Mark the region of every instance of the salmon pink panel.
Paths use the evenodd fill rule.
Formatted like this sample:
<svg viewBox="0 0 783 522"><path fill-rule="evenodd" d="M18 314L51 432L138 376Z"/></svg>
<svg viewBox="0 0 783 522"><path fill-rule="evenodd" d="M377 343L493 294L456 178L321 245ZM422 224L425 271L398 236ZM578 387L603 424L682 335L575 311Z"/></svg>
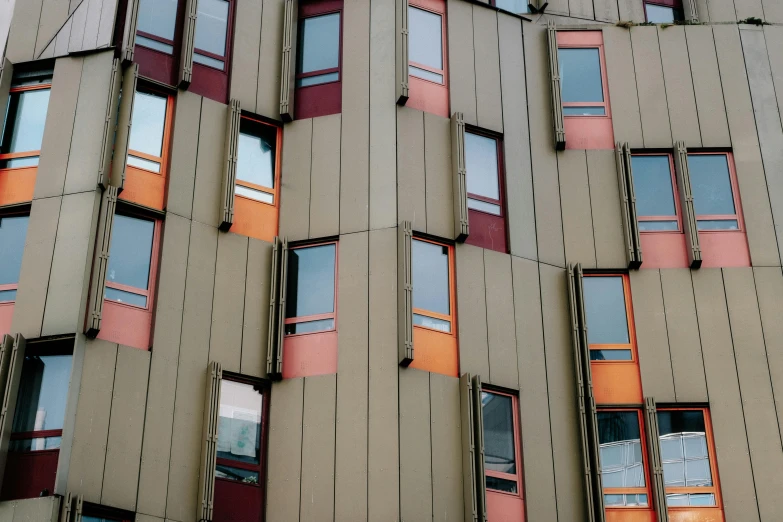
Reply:
<svg viewBox="0 0 783 522"><path fill-rule="evenodd" d="M459 372L459 366L457 340L454 335L426 328L414 327L413 332L414 360L408 367L457 377Z"/></svg>
<svg viewBox="0 0 783 522"><path fill-rule="evenodd" d="M620 362L616 361L606 362L599 362L593 361L591 365L592 379L596 404L639 404L643 402L643 396L641 386L641 380L639 367L637 361Z"/></svg>
<svg viewBox="0 0 783 522"><path fill-rule="evenodd" d="M37 167L23 168L0 170L0 206L12 204L32 201L37 171Z"/></svg>
<svg viewBox="0 0 783 522"><path fill-rule="evenodd" d="M688 507L690 508L676 509L668 509L669 522L725 522L725 518L722 509L717 507L702 508Z"/></svg>
<svg viewBox="0 0 783 522"><path fill-rule="evenodd" d="M104 299L101 329L97 338L144 350L148 350L150 346L152 314L150 311Z"/></svg>
<svg viewBox="0 0 783 522"><path fill-rule="evenodd" d="M410 96L405 106L415 109L430 113L447 118L450 117L449 112L449 95L448 88L444 85L437 84L411 75L409 78L409 88Z"/></svg>
<svg viewBox="0 0 783 522"><path fill-rule="evenodd" d="M688 261L685 235L681 233L660 232L662 233L640 233L643 261L642 268L687 268L690 266Z"/></svg>
<svg viewBox="0 0 783 522"><path fill-rule="evenodd" d="M486 494L487 510L487 517L489 521L496 522L524 522L525 520L523 499L519 496L490 490L487 490Z"/></svg>
<svg viewBox="0 0 783 522"><path fill-rule="evenodd" d="M5 304L0 304L0 339L4 335L10 333L12 319L13 317L14 303L9 303Z"/></svg>
<svg viewBox="0 0 783 522"><path fill-rule="evenodd" d="M751 266L751 262L746 235L744 231L729 231L711 232L699 231L699 240L702 253L702 267L747 267Z"/></svg>
<svg viewBox="0 0 783 522"><path fill-rule="evenodd" d="M654 511L650 509L622 508L605 508L606 522L656 522L657 517Z"/></svg>
<svg viewBox="0 0 783 522"><path fill-rule="evenodd" d="M612 122L611 117L569 116L565 116L564 121L566 136L566 149L592 150L595 149L614 149L615 145Z"/></svg>
<svg viewBox="0 0 783 522"><path fill-rule="evenodd" d="M337 370L337 331L308 334L289 335L284 338L283 346L284 354L282 375L284 379L318 375L336 374Z"/></svg>

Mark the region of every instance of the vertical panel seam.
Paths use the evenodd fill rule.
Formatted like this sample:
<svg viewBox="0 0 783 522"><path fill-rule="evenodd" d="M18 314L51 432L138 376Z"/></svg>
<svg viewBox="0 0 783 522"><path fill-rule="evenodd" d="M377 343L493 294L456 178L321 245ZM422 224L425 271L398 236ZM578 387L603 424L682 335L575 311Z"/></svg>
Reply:
<svg viewBox="0 0 783 522"><path fill-rule="evenodd" d="M106 442L104 452L103 466L100 491L99 497L103 504L103 489L106 478L106 461L108 454L108 450L109 436L111 428L111 420L113 408L114 395L117 372L117 366L119 350L119 344L115 344L114 373L112 383L111 395L110 396L109 421L107 425L106 438Z"/></svg>
<svg viewBox="0 0 783 522"><path fill-rule="evenodd" d="M696 314L696 329L699 336L699 350L702 362L702 369L707 397L707 401L709 405L709 390L706 372L706 367L704 359L703 344L701 333L701 327L700 322L698 319L698 309L696 297L695 286L693 280L693 274L692 270L689 270L689 277L691 281L693 301L694 303L694 310Z"/></svg>
<svg viewBox="0 0 783 522"><path fill-rule="evenodd" d="M146 420L147 406L149 402L150 381L152 364L152 354L150 354L147 376L147 393L145 394L144 411L141 423L142 428L141 439L141 444L139 448L139 466L136 481L136 491L134 503L134 511L138 510L139 496L139 485L141 482L141 472L144 450L144 429L146 426Z"/></svg>
<svg viewBox="0 0 783 522"><path fill-rule="evenodd" d="M525 100L528 134L527 145L529 153L530 177L531 194L533 206L533 222L536 250L536 259L532 261L537 261L539 257L538 232L537 221L537 214L535 210L535 186L533 172L533 154L532 141L530 138L530 131L531 127L530 118L530 96L525 95ZM529 88L527 70L527 59L523 26L520 24L521 39L522 47L521 51L524 63L523 72L524 77L525 93L529 92ZM539 290L540 288L540 280L539 282Z"/></svg>
<svg viewBox="0 0 783 522"><path fill-rule="evenodd" d="M503 71L501 54L500 33L499 20L498 12L495 13L495 20L498 48L499 93L500 108L501 126L504 137L506 133L506 129L503 106L503 82L502 75L503 77L502 69ZM505 174L504 176L504 185L505 183ZM506 195L506 200L508 199ZM505 153L504 158L505 160Z"/></svg>
<svg viewBox="0 0 783 522"><path fill-rule="evenodd" d="M369 498L370 488L369 484L370 470L370 351L369 347L371 342L370 335L371 328L370 323L370 300L371 278L371 236L372 230L367 230L367 253L366 257L367 263L367 305L366 309L367 317L367 328L366 333L367 345L367 369L366 404L365 427L366 431L365 464L365 518L369 518ZM368 228L370 228L370 214L368 211ZM336 404L335 406L335 427L336 425ZM335 459L336 457L336 437L335 439ZM334 507L335 511L333 521L336 516L336 507ZM371 19L372 9L369 9ZM372 23L370 19L370 28L372 27ZM368 192L368 203L369 201L369 190ZM368 179L368 189L369 187L369 177Z"/></svg>
<svg viewBox="0 0 783 522"><path fill-rule="evenodd" d="M593 212L593 205L591 188L590 179L590 171L588 157L589 151L585 150L585 171L587 179L588 193L588 200L590 208L591 220L591 228L593 239L593 256L596 269L599 268L598 261L598 251L595 236L596 227Z"/></svg>
<svg viewBox="0 0 783 522"><path fill-rule="evenodd" d="M246 246L245 251L244 275L242 289L242 320L239 329L239 359L238 364L239 372L242 373L242 356L244 340L245 312L245 307L247 292L247 283L249 256L250 238L243 238Z"/></svg>
<svg viewBox="0 0 783 522"><path fill-rule="evenodd" d="M779 97L777 91L778 91L777 86L774 80L774 71L773 69L769 51L769 47L766 41L766 29L763 29L762 32L764 39L765 43L765 47L767 51L767 59L770 66L770 70L772 79L772 87L775 94L775 99L778 100L783 99L783 97ZM783 125L783 106L778 105L778 116L781 122L782 127Z"/></svg>
<svg viewBox="0 0 783 522"><path fill-rule="evenodd" d="M696 116L696 120L697 126L699 130L699 135L701 142L700 146L704 146L704 140L702 134L701 125L698 107L698 102L696 98L696 94L695 83L693 79L693 71L691 65L691 60L689 48L688 43L688 36L687 25L683 29L683 34L685 42L685 54L688 60L688 70L690 74L691 78L691 88L693 92ZM694 0L687 0L690 1L696 1Z"/></svg>
<svg viewBox="0 0 783 522"><path fill-rule="evenodd" d="M669 353L669 363L675 402L677 401L676 382L674 374L674 364L672 356L671 343L671 337L669 333L668 322L668 315L666 312L666 305L665 294L663 286L663 274L660 268L655 270L658 274L659 283L661 294L661 300L663 307L663 315L667 338L667 345ZM637 353L638 351L638 345L637 347Z"/></svg>
<svg viewBox="0 0 783 522"><path fill-rule="evenodd" d="M636 86L636 91L637 105L639 108L639 119L642 142L643 147L645 144L644 130L644 126L642 123L641 113L641 109L642 105L639 96L639 84L638 75L635 64L636 60L635 55L633 51L633 44L632 31L630 28L628 31L628 40L630 45L631 53L631 59L634 72L634 82ZM618 10L619 8L619 2L624 0L618 0Z"/></svg>
<svg viewBox="0 0 783 522"><path fill-rule="evenodd" d="M723 86L723 80L720 68L720 62L718 55L717 44L716 44L714 31L712 26L708 26L711 38L712 48L715 54L715 61L718 71L718 86L720 87L721 97L723 101L723 113L726 123L726 127L729 137L729 141L733 148L733 143L731 130L731 126L729 125L728 108L726 101L725 90ZM709 2L706 2L707 8L709 11Z"/></svg>
<svg viewBox="0 0 783 522"><path fill-rule="evenodd" d="M557 175L558 204L560 216L560 228L563 251L563 257L564 265L568 263L568 254L566 250L565 232L564 230L565 226L564 224L563 207L560 176L560 163L561 155L555 152Z"/></svg>
<svg viewBox="0 0 783 522"><path fill-rule="evenodd" d="M196 154L194 167L193 171L194 177L193 189L191 197L191 202L190 209L191 217L187 219L191 220L191 233L188 237L192 236L192 232L193 210L195 202L195 192L196 194L195 185L198 167L199 155L198 153L200 145L200 129L203 116L203 97L200 97L199 102L199 110L198 127L196 135Z"/></svg>
<svg viewBox="0 0 783 522"><path fill-rule="evenodd" d="M46 315L46 303L48 300L48 295L54 261L54 255L57 239L57 233L59 230L60 222L60 218L62 210L62 204L64 197L62 196L54 196L59 198L59 203L57 215L57 225L55 231L55 235L52 247L51 259L49 265L49 270L47 277L46 291L43 309L41 316L40 323L37 328L38 335L40 336L43 331L43 327ZM43 198L47 200L51 198Z"/></svg>
<svg viewBox="0 0 783 522"><path fill-rule="evenodd" d="M660 31L656 25L655 35L658 46L658 50L661 67L660 69L664 84L663 94L666 101L667 109L666 114L669 121L669 133L671 141L674 143L674 136L672 127L671 116L671 110L670 105L668 99L668 92L666 86L666 77L665 68L663 64L663 55L660 44Z"/></svg>

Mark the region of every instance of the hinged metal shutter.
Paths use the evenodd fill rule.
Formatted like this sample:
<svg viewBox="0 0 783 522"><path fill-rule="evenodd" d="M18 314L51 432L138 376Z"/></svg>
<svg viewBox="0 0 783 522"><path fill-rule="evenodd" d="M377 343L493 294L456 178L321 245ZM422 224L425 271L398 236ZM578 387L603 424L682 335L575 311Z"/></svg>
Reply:
<svg viewBox="0 0 783 522"><path fill-rule="evenodd" d="M7 334L5 334L0 345L0 406L2 405L5 394L11 358L14 342L14 338Z"/></svg>
<svg viewBox="0 0 783 522"><path fill-rule="evenodd" d="M455 241L464 242L469 234L469 223L467 201L466 163L465 156L465 124L463 112L455 112L451 118L451 145L453 184L454 232Z"/></svg>
<svg viewBox="0 0 783 522"><path fill-rule="evenodd" d="M553 22L549 22L547 26L547 37L549 60L550 86L552 103L552 110L554 133L554 144L556 150L564 150L566 145L563 110L562 104L561 81L559 67L559 63L556 26Z"/></svg>
<svg viewBox="0 0 783 522"><path fill-rule="evenodd" d="M641 244L639 235L633 179L630 148L628 143L622 144L618 142L616 146L616 163L620 195L623 226L627 262L629 268L638 268L642 262Z"/></svg>
<svg viewBox="0 0 783 522"><path fill-rule="evenodd" d="M113 224L118 192L117 187L111 186L105 190L103 194L96 240L95 256L92 273L92 280L90 286L90 297L85 334L89 337L95 337L99 333L101 326L105 287L106 273L109 259Z"/></svg>
<svg viewBox="0 0 783 522"><path fill-rule="evenodd" d="M73 505L72 509L73 513L73 522L82 522L83 516L83 508L84 500L82 495L77 495L73 500Z"/></svg>
<svg viewBox="0 0 783 522"><path fill-rule="evenodd" d="M278 348L277 344L278 338L277 333L278 317L279 295L279 277L280 257L281 241L276 235L273 240L272 247L271 270L269 283L270 289L268 326L267 361L266 372L270 378L280 377L275 375L276 371L277 350Z"/></svg>
<svg viewBox="0 0 783 522"><path fill-rule="evenodd" d="M396 63L397 67L396 88L396 103L400 105L405 105L409 97L409 39L408 18L409 4L408 0L396 0Z"/></svg>
<svg viewBox="0 0 783 522"><path fill-rule="evenodd" d="M114 142L114 152L112 164L110 184L118 188L118 194L122 192L126 175L127 159L132 128L132 123L139 68L138 64L134 63L127 67L123 72L116 136Z"/></svg>
<svg viewBox="0 0 783 522"><path fill-rule="evenodd" d="M683 216L682 217L684 231L686 239L689 262L691 268L700 268L702 259L695 210L689 175L688 156L687 148L684 142L680 141L675 144L674 151L674 158L676 174Z"/></svg>
<svg viewBox="0 0 783 522"><path fill-rule="evenodd" d="M133 62L135 51L135 43L137 27L139 7L139 0L128 0L122 46L121 55L122 61L125 63Z"/></svg>
<svg viewBox="0 0 783 522"><path fill-rule="evenodd" d="M463 485L464 515L465 522L478 522L477 489L474 419L475 413L473 407L472 383L470 374L463 374L460 378L460 397L461 419L462 451Z"/></svg>
<svg viewBox="0 0 783 522"><path fill-rule="evenodd" d="M0 405L0 488L2 488L3 477L9 446L19 387L21 379L24 360L25 356L26 340L21 334L16 334L13 343L11 350L8 371L8 376L6 380L2 403Z"/></svg>
<svg viewBox="0 0 783 522"><path fill-rule="evenodd" d="M224 166L222 182L222 205L221 212L222 218L220 230L227 231L232 226L234 213L234 196L235 190L238 155L238 150L239 134L241 119L241 115L240 100L232 99L230 103L228 113L224 157Z"/></svg>
<svg viewBox="0 0 783 522"><path fill-rule="evenodd" d="M284 238L281 245L279 292L278 322L277 331L277 345L275 366L273 374L278 378L282 378L282 374L284 354L284 342L285 328L286 306L287 282L288 257L289 253L288 240Z"/></svg>
<svg viewBox="0 0 783 522"><path fill-rule="evenodd" d="M213 361L208 367L205 402L201 459L201 467L199 475L199 486L198 515L200 522L212 521L213 512L215 475L217 451L220 400L222 377L222 367L220 363Z"/></svg>
<svg viewBox="0 0 783 522"><path fill-rule="evenodd" d="M666 500L665 487L659 441L659 433L656 404L654 398L648 396L645 400L645 433L647 440L647 444L653 501L657 517L657 522L669 522Z"/></svg>
<svg viewBox="0 0 783 522"><path fill-rule="evenodd" d="M118 109L122 79L121 67L119 59L114 59L113 62L109 80L109 88L105 115L104 128L102 136L100 163L98 167L98 174L97 185L102 189L109 187L113 151L118 117Z"/></svg>
<svg viewBox="0 0 783 522"><path fill-rule="evenodd" d="M476 471L476 483L477 513L479 522L488 522L487 512L485 478L485 459L484 436L483 411L482 404L482 388L480 376L473 376L472 381L474 423L475 435L474 433L475 449Z"/></svg>
<svg viewBox="0 0 783 522"><path fill-rule="evenodd" d="M59 522L72 522L72 493L68 491L64 496L61 502L60 515Z"/></svg>
<svg viewBox="0 0 783 522"><path fill-rule="evenodd" d="M183 89L187 89L192 81L194 48L198 11L198 0L187 0L185 13L185 17L182 40L179 81L179 87Z"/></svg>
<svg viewBox="0 0 783 522"><path fill-rule="evenodd" d="M0 114L3 120L5 119L9 95L10 87L12 82L14 66L8 59L3 58L0 62ZM0 127L0 134L2 131L2 127Z"/></svg>
<svg viewBox="0 0 783 522"><path fill-rule="evenodd" d="M399 361L401 365L407 367L414 359L413 332L413 317L412 304L413 292L412 269L412 222L404 221L398 226L398 341Z"/></svg>
<svg viewBox="0 0 783 522"><path fill-rule="evenodd" d="M298 19L298 0L285 0L283 28L283 37L281 69L280 113L282 121L287 122L293 121L294 117L294 101L296 66L296 54Z"/></svg>
<svg viewBox="0 0 783 522"><path fill-rule="evenodd" d="M696 0L683 0L683 4L684 12L685 19L693 23L698 23L699 21L698 8Z"/></svg>

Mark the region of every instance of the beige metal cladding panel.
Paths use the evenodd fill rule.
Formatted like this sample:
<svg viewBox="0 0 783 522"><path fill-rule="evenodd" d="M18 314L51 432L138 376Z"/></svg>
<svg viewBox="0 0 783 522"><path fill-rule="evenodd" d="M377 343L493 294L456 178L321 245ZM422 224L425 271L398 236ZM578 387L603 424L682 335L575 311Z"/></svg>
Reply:
<svg viewBox="0 0 783 522"><path fill-rule="evenodd" d="M217 452L219 412L222 377L222 368L220 363L214 361L209 364L207 376L201 453L201 465L199 476L198 507L197 506L198 519L203 522L212 520L214 495L216 458Z"/></svg>
<svg viewBox="0 0 783 522"><path fill-rule="evenodd" d="M399 380L399 444L400 448L399 463L400 485L400 521L419 521L432 520L433 500L432 488L437 485L432 483L432 449L429 381L431 373L413 369L399 368L398 372ZM358 518L346 519L337 518L336 520L363 520Z"/></svg>
<svg viewBox="0 0 783 522"><path fill-rule="evenodd" d="M0 63L0 114L5 115L9 96L9 91L13 76L13 65L8 59L3 59Z"/></svg>
<svg viewBox="0 0 783 522"><path fill-rule="evenodd" d="M503 132L503 110L502 105L500 60L497 12L473 5L473 33L475 61L475 77L477 120L477 126L497 132ZM521 48L516 52L522 52Z"/></svg>
<svg viewBox="0 0 783 522"><path fill-rule="evenodd" d="M458 522L464 519L464 510L462 468L462 445L460 399L460 382L458 378L437 373L430 373L430 393L431 441L435 441L431 446L432 476L433 486L432 490L433 522Z"/></svg>
<svg viewBox="0 0 783 522"><path fill-rule="evenodd" d="M518 359L514 312L514 301L512 275L512 258L507 254L486 249L482 249L484 258L484 277L486 293L486 312L489 373L485 381L490 384L511 389L519 389Z"/></svg>
<svg viewBox="0 0 783 522"><path fill-rule="evenodd" d="M299 522L316 522L333 519L335 497L334 480L335 452L335 430L337 375L332 374L304 378L304 387L301 468L301 501Z"/></svg>
<svg viewBox="0 0 783 522"><path fill-rule="evenodd" d="M266 373L271 377L280 377L276 370L277 350L283 348L277 344L279 339L277 334L279 302L279 287L280 255L282 248L282 243L278 237L274 237L273 241L271 254L270 287L267 349Z"/></svg>
<svg viewBox="0 0 783 522"><path fill-rule="evenodd" d="M689 174L688 159L688 153L684 142L679 142L675 143L674 152L674 158L677 181L683 214L683 226L686 239L689 263L691 268L700 268L702 261L696 218Z"/></svg>
<svg viewBox="0 0 783 522"><path fill-rule="evenodd" d="M549 71L553 121L554 143L556 150L564 150L566 145L566 141L562 103L561 86L561 81L559 69L559 65L557 41L557 30L554 23L549 22L547 28L547 39L549 59Z"/></svg>
<svg viewBox="0 0 783 522"><path fill-rule="evenodd" d="M398 233L398 355L400 364L407 367L414 360L412 299L413 295L412 266L412 225L410 221L404 221L399 225Z"/></svg>
<svg viewBox="0 0 783 522"><path fill-rule="evenodd" d="M657 522L669 522L662 465L659 442L659 432L655 399L651 397L646 397L644 411L645 417L644 422L647 445L648 457L648 465L650 472L652 494L653 498L652 501L656 512Z"/></svg>
<svg viewBox="0 0 783 522"><path fill-rule="evenodd" d="M34 60L35 39L36 41L38 25L40 21L43 0L16 1L13 10L13 23L10 25L5 54L12 62L18 63Z"/></svg>
<svg viewBox="0 0 783 522"><path fill-rule="evenodd" d="M465 373L460 378L460 399L462 446L463 491L465 522L478 522L477 500L476 496L477 484L475 461L474 407L472 397L472 382L470 374Z"/></svg>
<svg viewBox="0 0 783 522"><path fill-rule="evenodd" d="M10 334L5 334L0 345L0 406L2 405L5 394L12 352L14 344L14 339Z"/></svg>
<svg viewBox="0 0 783 522"><path fill-rule="evenodd" d="M567 259L579 259L589 268L596 268L594 229L587 166L586 150L570 149L557 154L558 168L558 181L560 188L560 195L563 225L564 244Z"/></svg>
<svg viewBox="0 0 783 522"><path fill-rule="evenodd" d="M475 54L473 32L473 5L463 0L447 0L447 11L449 86L450 105L453 109L462 111L467 122L474 125L478 124L477 118Z"/></svg>
<svg viewBox="0 0 783 522"><path fill-rule="evenodd" d="M279 110L281 119L286 122L291 122L294 118L294 100L296 65L296 54L298 19L298 0L285 0L284 16L283 23L283 35L280 86L280 103Z"/></svg>
<svg viewBox="0 0 783 522"><path fill-rule="evenodd" d="M684 27L675 27L659 28L658 39L665 85L666 99L671 127L672 139L685 141L696 147L702 146L701 135L689 56Z"/></svg>
<svg viewBox="0 0 783 522"><path fill-rule="evenodd" d="M288 240L284 238L280 247L281 252L280 256L279 275L279 303L277 313L276 346L274 367L271 375L280 378L282 377L283 360L284 354L283 345L285 330L286 302L287 288L287 274L289 250L288 244Z"/></svg>
<svg viewBox="0 0 783 522"><path fill-rule="evenodd" d="M227 114L227 129L225 142L223 175L222 182L222 201L220 230L226 231L229 230L233 222L234 210L234 196L236 180L238 153L239 132L241 119L241 110L239 100L232 99Z"/></svg>
<svg viewBox="0 0 783 522"><path fill-rule="evenodd" d="M122 81L121 65L119 59L114 59L113 62L109 80L109 89L104 124L104 128L102 137L101 154L99 159L97 184L102 189L108 188L110 182L111 164L118 117L118 106L120 98L120 92Z"/></svg>
<svg viewBox="0 0 783 522"><path fill-rule="evenodd" d="M636 213L635 197L633 197L633 184L630 149L627 142L623 144L618 142L615 149L618 181L620 192L623 228L627 261L629 268L638 268L642 261Z"/></svg>
<svg viewBox="0 0 783 522"><path fill-rule="evenodd" d="M0 412L0 487L2 486L4 471L6 462L17 399L22 373L22 369L25 356L26 340L21 334L16 334L13 343L11 350L7 380L5 384L5 391L3 395Z"/></svg>
<svg viewBox="0 0 783 522"><path fill-rule="evenodd" d="M642 27L636 26L630 30L638 93L644 146L648 148L658 147L662 148L671 146L672 140L671 127L666 96L666 89L661 58L659 39L656 27L646 26Z"/></svg>
<svg viewBox="0 0 783 522"><path fill-rule="evenodd" d="M85 333L90 337L95 337L99 333L101 326L103 303L103 297L105 290L106 274L110 252L113 221L116 207L118 191L116 187L109 187L104 193L101 208L96 241L95 257L93 267L90 298L88 306Z"/></svg>
<svg viewBox="0 0 783 522"><path fill-rule="evenodd" d="M485 461L484 430L482 402L482 390L481 377L477 375L472 377L472 392L473 414L475 472L476 476L476 500L477 518L478 522L488 522L485 479Z"/></svg>
<svg viewBox="0 0 783 522"><path fill-rule="evenodd" d="M122 89L116 135L114 142L114 153L111 171L111 184L122 190L125 179L130 138L139 68L138 64L134 63L123 70Z"/></svg>
<svg viewBox="0 0 783 522"><path fill-rule="evenodd" d="M409 4L408 0L396 0L396 93L396 103L400 105L405 105L409 96L409 46L408 11Z"/></svg>
<svg viewBox="0 0 783 522"><path fill-rule="evenodd" d="M604 48L606 63L607 85L611 102L613 131L616 138L629 141L633 147L643 147L642 128L633 52L631 42L630 31L622 27L610 26L605 26L603 30ZM635 2L621 2L621 5L635 3ZM621 16L620 20L628 20Z"/></svg>
<svg viewBox="0 0 783 522"><path fill-rule="evenodd" d="M193 69L193 62L195 39L198 11L198 0L187 0L185 12L185 18L181 46L181 53L179 75L179 87L187 89L192 79Z"/></svg>
<svg viewBox="0 0 783 522"><path fill-rule="evenodd" d="M469 224L467 202L466 168L465 151L465 122L463 113L455 112L451 118L451 146L453 181L454 213L454 235L456 241L464 242L469 234Z"/></svg>
<svg viewBox="0 0 783 522"><path fill-rule="evenodd" d="M136 33L140 0L128 0L123 37L121 53L122 61L125 63L133 62L134 58Z"/></svg>

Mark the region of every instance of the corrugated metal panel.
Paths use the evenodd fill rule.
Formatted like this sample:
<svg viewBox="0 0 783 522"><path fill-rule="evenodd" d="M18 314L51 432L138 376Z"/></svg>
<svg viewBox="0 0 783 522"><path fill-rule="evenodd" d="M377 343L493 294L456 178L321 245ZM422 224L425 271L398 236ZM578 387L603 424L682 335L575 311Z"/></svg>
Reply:
<svg viewBox="0 0 783 522"><path fill-rule="evenodd" d="M473 414L474 439L475 445L474 451L476 464L476 480L477 518L478 522L488 522L485 480L485 458L484 435L483 413L482 404L482 393L481 376L472 376Z"/></svg>
<svg viewBox="0 0 783 522"><path fill-rule="evenodd" d="M0 412L0 487L2 487L4 472L7 456L15 411L19 386L21 380L23 364L25 355L26 339L20 334L16 334L13 343L11 350L8 373L8 377L6 382Z"/></svg>
<svg viewBox="0 0 783 522"><path fill-rule="evenodd" d="M700 268L702 261L700 245L692 192L690 183L687 148L684 142L680 141L675 144L674 151L674 158L676 174L683 216L682 217L684 230L686 238L689 262L691 268Z"/></svg>
<svg viewBox="0 0 783 522"><path fill-rule="evenodd" d="M117 200L118 191L117 187L110 186L103 194L96 241L95 256L92 273L92 280L90 286L90 297L85 332L89 337L95 337L100 332L104 297L106 273L109 259L113 222Z"/></svg>
<svg viewBox="0 0 783 522"><path fill-rule="evenodd" d="M637 217L630 148L628 143L618 143L615 150L618 180L620 191L623 229L625 241L626 255L629 268L637 268L641 265L642 259Z"/></svg>
<svg viewBox="0 0 783 522"><path fill-rule="evenodd" d="M408 0L396 0L396 67L397 71L396 84L396 90L397 104L401 105L405 105L409 97L409 41L408 18L409 3Z"/></svg>
<svg viewBox="0 0 783 522"><path fill-rule="evenodd" d="M279 275L281 242L279 238L275 235L272 245L271 259L270 282L269 314L268 321L267 355L266 372L270 377L280 377L276 373L277 347L278 337L277 333L279 296Z"/></svg>
<svg viewBox="0 0 783 522"><path fill-rule="evenodd" d="M110 182L111 167L118 115L118 107L122 80L120 60L115 58L113 62L109 80L109 89L104 124L104 128L102 138L100 162L98 169L98 178L97 183L100 188L104 189L109 186Z"/></svg>
<svg viewBox="0 0 783 522"><path fill-rule="evenodd" d="M471 375L466 373L460 377L460 392L461 424L463 460L463 491L465 522L478 522L476 490L475 448L474 433L474 417Z"/></svg>
<svg viewBox="0 0 783 522"><path fill-rule="evenodd" d="M285 0L285 6L283 24L283 38L280 83L281 81L280 104L279 111L282 120L286 122L294 121L294 100L296 65L296 53L298 18L298 0Z"/></svg>
<svg viewBox="0 0 783 522"><path fill-rule="evenodd" d="M0 345L0 405L2 405L3 400L7 383L9 369L14 340L12 336L5 334Z"/></svg>
<svg viewBox="0 0 783 522"><path fill-rule="evenodd" d="M7 59L4 58L0 63L0 113L5 117L9 95L10 86L12 81L14 68L12 63Z"/></svg>
<svg viewBox="0 0 783 522"><path fill-rule="evenodd" d="M412 297L413 288L412 275L412 225L410 221L404 221L399 225L398 232L398 345L399 362L403 366L408 366L414 359Z"/></svg>
<svg viewBox="0 0 783 522"><path fill-rule="evenodd" d="M123 190L126 173L127 160L132 123L139 67L135 62L125 69L122 76L122 85L117 127L114 142L114 154L112 163L110 183L118 188L118 194Z"/></svg>
<svg viewBox="0 0 783 522"><path fill-rule="evenodd" d="M193 67L194 46L198 12L198 0L187 0L181 48L181 53L179 77L179 88L187 89L192 79Z"/></svg>
<svg viewBox="0 0 783 522"><path fill-rule="evenodd" d="M122 46L121 55L123 63L134 62L135 44L137 25L139 8L139 0L128 0Z"/></svg>
<svg viewBox="0 0 783 522"><path fill-rule="evenodd" d="M557 40L557 31L555 23L549 22L547 26L547 37L549 56L550 88L551 92L554 139L555 150L564 150L566 145L566 140L562 105L561 82L559 68L559 64Z"/></svg>
<svg viewBox="0 0 783 522"><path fill-rule="evenodd" d="M232 99L230 103L227 119L227 124L224 155L225 154L222 184L222 202L220 230L226 231L229 230L233 222L234 210L234 196L236 180L238 153L239 132L241 119L241 110L239 100Z"/></svg>
<svg viewBox="0 0 783 522"><path fill-rule="evenodd" d="M222 365L218 362L212 361L209 366L207 379L205 401L201 458L201 467L199 475L198 517L201 522L212 520L214 499L215 474L217 451L219 413L222 376Z"/></svg>
<svg viewBox="0 0 783 522"><path fill-rule="evenodd" d="M659 443L659 432L657 418L657 413L655 399L651 397L646 397L644 410L645 416L645 434L647 442L648 455L653 503L656 512L657 522L668 522L669 520L666 502L666 498L662 464Z"/></svg>
<svg viewBox="0 0 783 522"><path fill-rule="evenodd" d="M464 242L469 234L469 226L467 198L465 146L465 121L463 112L455 112L451 118L451 137L452 141L451 148L453 181L454 213L454 235L456 241Z"/></svg>
<svg viewBox="0 0 783 522"><path fill-rule="evenodd" d="M282 377L283 360L284 356L283 344L285 331L286 301L287 287L287 274L289 249L288 244L288 240L284 238L282 241L279 274L280 272L279 287L279 299L277 333L275 365L273 374L279 378Z"/></svg>

